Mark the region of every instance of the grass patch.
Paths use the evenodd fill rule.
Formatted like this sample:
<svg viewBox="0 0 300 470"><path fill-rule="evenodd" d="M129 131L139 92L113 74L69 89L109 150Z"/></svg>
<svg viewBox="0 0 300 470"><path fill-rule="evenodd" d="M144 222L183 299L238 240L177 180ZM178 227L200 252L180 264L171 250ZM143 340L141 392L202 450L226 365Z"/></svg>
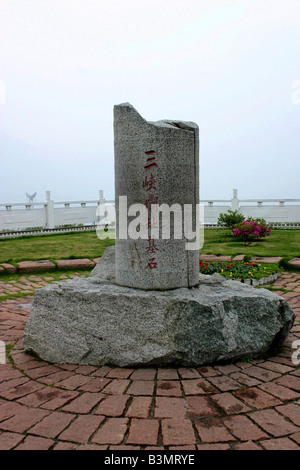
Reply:
<svg viewBox="0 0 300 470"><path fill-rule="evenodd" d="M93 268L87 269L86 267L83 271L79 270L68 270L66 271L60 270L44 272L34 273L27 273L17 274L19 273L11 274L5 274L1 275L0 281L6 283L10 283L8 282L13 281L22 282L20 278L28 278L33 276L38 277L44 280L44 277L52 277L56 281L60 281L60 276L64 275L71 278L72 275L82 275L86 272L90 272ZM35 281L32 279L33 283Z"/></svg>
<svg viewBox="0 0 300 470"><path fill-rule="evenodd" d="M105 250L109 246L114 245L114 240L109 239L101 240L97 237L96 232L84 232L82 233L74 233L23 237L6 240L0 240L0 265L7 262L14 263L27 260L56 259L63 259L94 258L101 257Z"/></svg>
<svg viewBox="0 0 300 470"><path fill-rule="evenodd" d="M289 259L287 258L283 258L281 261L280 259L279 266L282 268L286 271L291 272L300 273L300 267L289 263Z"/></svg>
<svg viewBox="0 0 300 470"><path fill-rule="evenodd" d="M242 242L234 238L229 230L223 229L205 229L204 234L204 245L200 253L219 255L228 255L235 256L239 254L243 254L246 255L248 260L253 256L265 257L278 256L282 256L290 259L300 256L300 230L296 230L290 231L277 229L273 230L271 236L265 239L261 239L253 242L249 245L245 246Z"/></svg>
<svg viewBox="0 0 300 470"><path fill-rule="evenodd" d="M26 297L34 295L34 292L32 292L32 294L20 292L16 293L13 293L5 295L0 297L0 303L5 301L8 300L14 300L14 299Z"/></svg>
<svg viewBox="0 0 300 470"><path fill-rule="evenodd" d="M9 356L11 351L14 347L14 345L10 344L6 344L5 346L6 350L6 354L7 358Z"/></svg>
<svg viewBox="0 0 300 470"><path fill-rule="evenodd" d="M262 288L272 291L280 291L285 294L285 293L292 292L293 292L292 290L288 290L281 287L279 289L278 287L276 288L272 286L257 286L258 289Z"/></svg>
<svg viewBox="0 0 300 470"><path fill-rule="evenodd" d="M5 240L0 240L0 264L6 262L10 262L14 263L27 260L56 259L96 258L101 257L107 247L114 245L115 241L111 239L100 240L97 236L95 231L91 232L70 233L47 235L23 237ZM239 254L245 254L249 259L253 256L282 256L288 259L300 256L300 230L283 230L277 229L273 230L270 237L256 241L247 246L232 236L230 231L225 229L205 229L204 236L204 245L200 253L219 255L228 255L235 256Z"/></svg>
<svg viewBox="0 0 300 470"><path fill-rule="evenodd" d="M54 272L53 271L40 273L8 274L4 274L0 276L0 281L6 284L15 285L10 281L15 281L22 284L22 279L26 278L33 282L36 281L30 277L37 277L48 283L61 282L65 280L70 279L74 276L87 277L90 273L91 269L86 269L83 271L70 271L72 270L64 271L60 271L58 270ZM0 303L7 300L14 300L14 299L26 297L34 295L35 289L36 288L32 287L32 293L24 292L21 291L9 293L0 297ZM65 278L61 280L61 276L65 276ZM47 278L52 278L52 280L46 279ZM30 286L27 290L31 290Z"/></svg>

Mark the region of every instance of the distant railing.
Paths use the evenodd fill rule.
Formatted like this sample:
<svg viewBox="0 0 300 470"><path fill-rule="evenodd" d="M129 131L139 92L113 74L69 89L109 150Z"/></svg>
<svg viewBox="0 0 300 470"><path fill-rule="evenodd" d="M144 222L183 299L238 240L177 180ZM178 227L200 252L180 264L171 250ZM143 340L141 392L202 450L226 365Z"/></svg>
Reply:
<svg viewBox="0 0 300 470"><path fill-rule="evenodd" d="M30 229L14 231L10 231L0 232L0 238L11 238L23 236L30 236L56 234L75 232L95 231L96 227L95 225L91 225L87 226L80 226L72 227L74 226L66 227L59 227L52 229Z"/></svg>
<svg viewBox="0 0 300 470"><path fill-rule="evenodd" d="M109 224L115 221L115 215L114 200L106 200L103 195L103 191L99 190L99 199L75 201L52 201L50 191L46 191L46 198L45 202L1 203L0 207L0 237L8 237L9 231L12 236L45 233L51 233L92 230L101 221ZM220 214L232 210L237 210L246 217L262 218L276 226L283 228L299 228L300 218L300 199L239 199L235 188L231 199L207 199L199 201L204 207L204 226L216 227Z"/></svg>

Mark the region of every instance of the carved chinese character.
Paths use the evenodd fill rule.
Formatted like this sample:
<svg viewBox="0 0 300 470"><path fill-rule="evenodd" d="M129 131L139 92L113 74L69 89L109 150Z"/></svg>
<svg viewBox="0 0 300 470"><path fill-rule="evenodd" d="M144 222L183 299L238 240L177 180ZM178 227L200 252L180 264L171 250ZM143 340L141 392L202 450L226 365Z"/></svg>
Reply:
<svg viewBox="0 0 300 470"><path fill-rule="evenodd" d="M147 227L148 229L155 228L159 228L159 227L156 220L150 217L148 219Z"/></svg>
<svg viewBox="0 0 300 470"><path fill-rule="evenodd" d="M147 188L146 190L148 191L152 189L155 190L156 190L155 183L155 178L153 174L151 174L149 181L147 177L147 175L143 183L143 188Z"/></svg>
<svg viewBox="0 0 300 470"><path fill-rule="evenodd" d="M145 268L149 268L151 270L157 268L157 263L155 258L151 258L148 263L147 267Z"/></svg>
<svg viewBox="0 0 300 470"><path fill-rule="evenodd" d="M149 211L151 208L151 204L158 204L158 197L153 195L152 193L149 198L146 200L145 205Z"/></svg>
<svg viewBox="0 0 300 470"><path fill-rule="evenodd" d="M155 157L153 156L147 158L147 164L148 165L144 166L144 169L148 170L152 168L157 167L157 165L154 160L155 160ZM155 154L155 151L153 150L151 150L144 153L147 155L151 155Z"/></svg>
<svg viewBox="0 0 300 470"><path fill-rule="evenodd" d="M157 252L158 250L158 249L155 244L155 240L150 237L149 236L148 242L148 246L146 250L149 254L150 253L154 254L156 250Z"/></svg>

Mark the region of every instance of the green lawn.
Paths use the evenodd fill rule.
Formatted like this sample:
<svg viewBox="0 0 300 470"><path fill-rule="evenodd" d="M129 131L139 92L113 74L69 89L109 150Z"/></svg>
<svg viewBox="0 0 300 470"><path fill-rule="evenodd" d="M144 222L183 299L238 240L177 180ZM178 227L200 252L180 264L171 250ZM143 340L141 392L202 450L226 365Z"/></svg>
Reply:
<svg viewBox="0 0 300 470"><path fill-rule="evenodd" d="M27 260L54 259L85 258L94 258L102 256L106 247L114 244L114 240L99 240L95 232L85 232L81 233L76 233L53 235L23 237L7 240L0 240L0 263L6 262L10 260L15 262Z"/></svg>
<svg viewBox="0 0 300 470"><path fill-rule="evenodd" d="M0 262L32 260L46 259L93 258L101 256L107 247L114 244L114 240L99 240L95 232L86 232L82 233L73 233L69 234L25 237L8 240L0 240ZM254 242L250 246L245 246L242 242L235 239L231 236L229 231L225 229L206 229L204 235L205 243L200 253L222 255L220 254L232 255L243 254L253 256L282 256L290 258L296 257L300 257L300 230L273 230L271 236L263 240Z"/></svg>
<svg viewBox="0 0 300 470"><path fill-rule="evenodd" d="M299 257L300 255L300 230L283 230L277 229L273 230L270 236L245 246L243 242L238 240L232 236L230 231L225 229L206 229L204 232L204 245L200 253L220 255L233 255L244 254L250 256L283 256L288 258Z"/></svg>

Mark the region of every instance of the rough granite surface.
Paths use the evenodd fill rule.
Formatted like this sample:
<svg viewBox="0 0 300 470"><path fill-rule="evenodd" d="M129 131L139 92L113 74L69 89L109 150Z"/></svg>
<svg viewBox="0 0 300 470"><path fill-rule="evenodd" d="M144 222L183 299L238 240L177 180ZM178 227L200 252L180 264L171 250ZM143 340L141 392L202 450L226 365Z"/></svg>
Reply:
<svg viewBox="0 0 300 470"><path fill-rule="evenodd" d="M192 236L188 237L188 225L185 221L184 211L191 207L191 232L200 233L199 222L197 218L199 198L199 129L196 123L166 120L154 122L146 121L130 103L123 103L114 107L114 136L115 182L116 234L116 282L120 285L148 290L163 290L184 287L191 287L199 284L199 248L195 243L193 249L186 250L186 244ZM163 211L156 215L153 227L170 227L170 237L166 238L161 229L156 239L151 231L151 204L158 204ZM128 233L131 223L145 228L145 238L123 237L124 227ZM136 204L143 205L146 212L145 219L138 224L139 215L127 215ZM182 233L179 237L175 234L174 211L170 212L170 223L164 213L172 207L182 220L178 222ZM119 198L127 196L127 211L120 204ZM126 215L126 222L122 222Z"/></svg>
<svg viewBox="0 0 300 470"><path fill-rule="evenodd" d="M283 298L265 289L257 289L235 281L227 280L217 274L210 276L201 275L198 287L159 291L147 291L115 285L115 247L109 247L88 279L78 278L50 285L36 291L30 317L25 330L24 349L37 355L42 359L55 363L85 364L99 366L107 364L124 367L136 365L159 364L174 364L188 366L198 366L220 361L240 359L250 356L254 358L272 351L283 343L294 321L295 314Z"/></svg>

